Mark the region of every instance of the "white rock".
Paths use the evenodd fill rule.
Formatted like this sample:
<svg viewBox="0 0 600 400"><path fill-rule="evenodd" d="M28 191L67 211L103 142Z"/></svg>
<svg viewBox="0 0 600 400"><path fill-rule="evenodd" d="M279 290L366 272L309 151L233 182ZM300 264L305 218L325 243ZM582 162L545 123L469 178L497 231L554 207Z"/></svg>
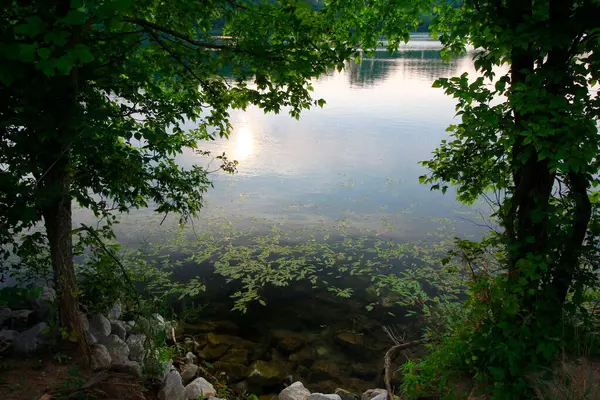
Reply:
<svg viewBox="0 0 600 400"><path fill-rule="evenodd" d="M197 363L197 356L191 352L187 352L185 356L186 363L193 364Z"/></svg>
<svg viewBox="0 0 600 400"><path fill-rule="evenodd" d="M185 391L180 374L176 370L172 370L167 373L165 381L163 386L159 392L158 396L159 400L185 400ZM194 400L198 399L196 397Z"/></svg>
<svg viewBox="0 0 600 400"><path fill-rule="evenodd" d="M129 356L130 360L142 362L145 357L145 353L144 343L147 337L143 334L132 334L127 338L126 343L128 346L130 351Z"/></svg>
<svg viewBox="0 0 600 400"><path fill-rule="evenodd" d="M340 396L336 394L332 394L312 393L314 394L310 394L307 398L307 400L341 400Z"/></svg>
<svg viewBox="0 0 600 400"><path fill-rule="evenodd" d="M89 330L100 342L111 333L111 326L110 321L101 314L94 314L89 320Z"/></svg>
<svg viewBox="0 0 600 400"><path fill-rule="evenodd" d="M205 379L200 377L189 383L185 388L185 393L186 399L191 400L196 400L201 395L205 398L211 397L216 395L216 392L212 384L211 384Z"/></svg>
<svg viewBox="0 0 600 400"><path fill-rule="evenodd" d="M105 346L108 351L110 355L112 360L112 364L126 364L129 360L129 354L130 350L126 343L120 338L117 336L112 334L101 340L101 343Z"/></svg>
<svg viewBox="0 0 600 400"><path fill-rule="evenodd" d="M278 397L279 400L305 400L311 395L310 390L306 389L302 383L298 381L299 382L295 382L286 388L281 391Z"/></svg>
<svg viewBox="0 0 600 400"><path fill-rule="evenodd" d="M122 313L122 305L120 299L117 299L110 309L107 314L108 319L111 320L118 320L120 317Z"/></svg>
<svg viewBox="0 0 600 400"><path fill-rule="evenodd" d="M122 339L125 340L127 332L125 325L122 321L112 320L111 323L111 333L116 335Z"/></svg>
<svg viewBox="0 0 600 400"><path fill-rule="evenodd" d="M371 400L377 397L378 399L376 400L386 400L387 398L387 390L383 389L369 389L362 394L361 399L362 400ZM383 395L386 397L379 397Z"/></svg>
<svg viewBox="0 0 600 400"><path fill-rule="evenodd" d="M15 352L20 353L30 353L35 351L39 349L46 341L49 336L46 332L48 326L45 322L41 322L33 327L25 331L20 333L13 341L13 348Z"/></svg>
<svg viewBox="0 0 600 400"><path fill-rule="evenodd" d="M91 364L92 370L104 369L110 367L112 359L107 349L104 345L99 344L95 344L91 346Z"/></svg>
<svg viewBox="0 0 600 400"><path fill-rule="evenodd" d="M383 393L381 393L371 399L372 400L387 400L388 396L387 392Z"/></svg>
<svg viewBox="0 0 600 400"><path fill-rule="evenodd" d="M190 383L196 376L198 369L199 369L197 365L193 364L184 364L181 368L180 374L182 378L183 383L186 384Z"/></svg>

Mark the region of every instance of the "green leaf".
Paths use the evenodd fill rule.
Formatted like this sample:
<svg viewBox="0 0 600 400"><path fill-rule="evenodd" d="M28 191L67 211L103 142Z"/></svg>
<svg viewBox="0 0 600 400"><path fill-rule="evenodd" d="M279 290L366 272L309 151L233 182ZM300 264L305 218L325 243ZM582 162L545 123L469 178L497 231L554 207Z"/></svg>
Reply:
<svg viewBox="0 0 600 400"><path fill-rule="evenodd" d="M38 46L37 43L33 43L35 44L20 44L19 47L19 59L24 62L33 62L35 59Z"/></svg>
<svg viewBox="0 0 600 400"><path fill-rule="evenodd" d="M37 51L37 52L39 56L42 60L46 60L50 57L51 51L50 49L46 48L39 48Z"/></svg>

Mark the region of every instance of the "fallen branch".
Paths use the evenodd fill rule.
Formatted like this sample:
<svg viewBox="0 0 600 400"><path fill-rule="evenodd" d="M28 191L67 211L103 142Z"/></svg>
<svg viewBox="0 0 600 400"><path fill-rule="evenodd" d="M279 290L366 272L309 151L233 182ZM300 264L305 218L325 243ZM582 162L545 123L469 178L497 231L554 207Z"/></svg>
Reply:
<svg viewBox="0 0 600 400"><path fill-rule="evenodd" d="M394 355L398 352L406 350L406 349L420 345L427 341L424 339L414 341L400 344L396 344L387 351L384 358L384 380L388 394L388 400L394 400L394 396L393 389L391 383L391 366Z"/></svg>

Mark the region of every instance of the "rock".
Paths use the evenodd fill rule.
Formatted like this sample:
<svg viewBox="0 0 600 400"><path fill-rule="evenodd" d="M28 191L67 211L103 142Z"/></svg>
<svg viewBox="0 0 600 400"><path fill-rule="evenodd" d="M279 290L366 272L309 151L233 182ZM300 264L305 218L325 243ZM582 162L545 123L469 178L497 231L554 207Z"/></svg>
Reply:
<svg viewBox="0 0 600 400"><path fill-rule="evenodd" d="M296 332L284 330L277 330L273 332L272 336L277 348L282 351L289 354L297 350L308 342L306 336Z"/></svg>
<svg viewBox="0 0 600 400"><path fill-rule="evenodd" d="M310 391L305 388L302 382L295 382L289 386L281 391L278 397L279 400L306 400L310 395Z"/></svg>
<svg viewBox="0 0 600 400"><path fill-rule="evenodd" d="M15 330L11 330L5 329L0 331L0 342L13 342L19 334L19 332Z"/></svg>
<svg viewBox="0 0 600 400"><path fill-rule="evenodd" d="M278 363L259 360L253 363L248 369L247 375L249 383L258 385L262 387L276 385L283 381L286 377L288 375L285 370L281 368L282 365Z"/></svg>
<svg viewBox="0 0 600 400"><path fill-rule="evenodd" d="M205 335L207 344L217 345L221 345L223 344L233 348L244 349L250 350L257 346L257 344L253 342L244 339L240 337L229 335L225 335L209 333Z"/></svg>
<svg viewBox="0 0 600 400"><path fill-rule="evenodd" d="M176 370L172 370L167 373L165 378L163 387L159 390L158 396L159 400L185 400L186 398L185 391L180 374Z"/></svg>
<svg viewBox="0 0 600 400"><path fill-rule="evenodd" d="M21 332L27 329L31 326L32 321L35 320L34 310L22 309L24 310L18 310L12 311L9 317L10 321L10 328L17 331Z"/></svg>
<svg viewBox="0 0 600 400"><path fill-rule="evenodd" d="M369 389L362 394L361 399L362 400L371 400L377 398L377 400L387 400L387 391L384 389ZM386 396L384 397L378 397L380 396Z"/></svg>
<svg viewBox="0 0 600 400"><path fill-rule="evenodd" d="M191 337L186 337L183 342L182 345L185 350L189 352L198 352L201 350L202 346Z"/></svg>
<svg viewBox="0 0 600 400"><path fill-rule="evenodd" d="M247 393L249 389L249 387L247 381L242 381L231 385L230 387L234 390L240 393Z"/></svg>
<svg viewBox="0 0 600 400"><path fill-rule="evenodd" d="M320 358L326 359L330 357L333 352L329 347L322 345L316 348L317 357Z"/></svg>
<svg viewBox="0 0 600 400"><path fill-rule="evenodd" d="M86 314L82 312L79 313L83 328L84 330L89 331L89 321Z"/></svg>
<svg viewBox="0 0 600 400"><path fill-rule="evenodd" d="M360 400L360 396L359 395L344 389L338 388L335 389L335 394L337 394L341 399L342 400Z"/></svg>
<svg viewBox="0 0 600 400"><path fill-rule="evenodd" d="M249 354L247 349L229 349L220 359L220 361L225 362L241 364L245 364L248 363L248 358Z"/></svg>
<svg viewBox="0 0 600 400"><path fill-rule="evenodd" d="M97 338L90 332L87 330L84 331L88 344L90 345L94 344L98 342Z"/></svg>
<svg viewBox="0 0 600 400"><path fill-rule="evenodd" d="M117 372L128 374L138 378L142 378L142 367L140 363L135 361L128 360L121 364L114 364L111 366L111 370Z"/></svg>
<svg viewBox="0 0 600 400"><path fill-rule="evenodd" d="M144 360L146 353L144 346L146 340L146 336L143 334L132 334L127 338L126 343L129 348L129 359L135 361L141 362Z"/></svg>
<svg viewBox="0 0 600 400"><path fill-rule="evenodd" d="M92 370L104 369L110 367L112 359L107 349L104 345L99 344L95 344L90 347L91 351L91 366Z"/></svg>
<svg viewBox="0 0 600 400"><path fill-rule="evenodd" d="M352 363L350 366L350 370L352 375L360 378L366 380L370 380L376 377L377 373L377 367L361 363Z"/></svg>
<svg viewBox="0 0 600 400"><path fill-rule="evenodd" d="M212 384L209 383L205 378L199 377L193 381L185 387L185 398L191 400L197 400L201 395L205 398L211 397L217 394Z"/></svg>
<svg viewBox="0 0 600 400"><path fill-rule="evenodd" d="M295 364L301 365L307 367L311 366L315 359L315 353L313 349L309 346L305 346L295 353L291 354L289 357L289 361Z"/></svg>
<svg viewBox="0 0 600 400"><path fill-rule="evenodd" d="M222 377L220 376L225 375L227 383L233 383L241 381L245 379L248 367L246 365L237 363L232 363L220 361L214 364L217 372L217 376Z"/></svg>
<svg viewBox="0 0 600 400"><path fill-rule="evenodd" d="M49 336L45 331L47 330L48 326L45 322L40 322L33 327L25 331L20 333L13 341L13 348L15 352L20 353L30 353L38 350L46 341Z"/></svg>
<svg viewBox="0 0 600 400"><path fill-rule="evenodd" d="M335 337L337 342L344 347L362 347L364 343L364 336L361 334L345 331L347 332L342 332L338 333Z"/></svg>
<svg viewBox="0 0 600 400"><path fill-rule="evenodd" d="M175 368L173 365L173 360L171 359L167 361L164 361L159 364L158 371L157 370L154 377L158 380L158 381L163 382L165 381L167 376L170 371L175 370Z"/></svg>
<svg viewBox="0 0 600 400"><path fill-rule="evenodd" d="M217 397L209 397L208 400L226 400L224 399L219 398Z"/></svg>
<svg viewBox="0 0 600 400"><path fill-rule="evenodd" d="M330 380L338 382L338 384L342 382L341 375L341 371L339 366L329 361L325 360L318 360L313 363L310 369L310 376L311 380L317 381L324 380Z"/></svg>
<svg viewBox="0 0 600 400"><path fill-rule="evenodd" d="M39 296L32 301L32 305L35 310L36 317L39 321L48 322L51 318L54 313L54 303L57 297L56 292L54 289L47 286L44 286Z"/></svg>
<svg viewBox="0 0 600 400"><path fill-rule="evenodd" d="M187 352L185 356L185 362L191 364L196 364L197 362L197 356L191 352Z"/></svg>
<svg viewBox="0 0 600 400"><path fill-rule="evenodd" d="M200 323L190 324L184 324L182 328L186 332L221 332L230 334L233 333L237 333L239 330L239 326L234 323L230 321L225 320L223 321L205 321Z"/></svg>
<svg viewBox="0 0 600 400"><path fill-rule="evenodd" d="M197 352L198 356L202 359L210 361L214 361L218 360L226 353L230 346L226 344L211 345L209 344L201 350Z"/></svg>
<svg viewBox="0 0 600 400"><path fill-rule="evenodd" d="M12 310L9 308L5 307L0 309L0 327L4 325L4 323L8 321L9 320L12 313Z"/></svg>
<svg viewBox="0 0 600 400"><path fill-rule="evenodd" d="M336 394L326 394L318 393L314 393L309 396L307 400L341 400L340 396Z"/></svg>
<svg viewBox="0 0 600 400"><path fill-rule="evenodd" d="M112 364L126 364L129 360L129 356L130 350L126 343L122 339L115 335L112 334L100 341L107 349L110 355L112 360Z"/></svg>
<svg viewBox="0 0 600 400"><path fill-rule="evenodd" d="M122 339L125 340L127 333L127 331L125 325L122 321L111 321L111 334L115 334L116 335Z"/></svg>
<svg viewBox="0 0 600 400"><path fill-rule="evenodd" d="M185 385L192 381L195 378L198 371L198 366L194 364L184 364L181 368L180 373L182 380L183 384Z"/></svg>
<svg viewBox="0 0 600 400"><path fill-rule="evenodd" d="M101 314L94 314L89 320L89 330L98 340L102 342L104 338L111 334L111 326L110 321Z"/></svg>
<svg viewBox="0 0 600 400"><path fill-rule="evenodd" d="M114 303L110 309L107 314L107 318L110 320L117 320L121 317L122 311L122 305L120 299L117 299Z"/></svg>
<svg viewBox="0 0 600 400"><path fill-rule="evenodd" d="M328 393L334 392L338 385L340 385L336 382L331 380L324 380L311 385L315 390L316 391L323 393L323 392Z"/></svg>

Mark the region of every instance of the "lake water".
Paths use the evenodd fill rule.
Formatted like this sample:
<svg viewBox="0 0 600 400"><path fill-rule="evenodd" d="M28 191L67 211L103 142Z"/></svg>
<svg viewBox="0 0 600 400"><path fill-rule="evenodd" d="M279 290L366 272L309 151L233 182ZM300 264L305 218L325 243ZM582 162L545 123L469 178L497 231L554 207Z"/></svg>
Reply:
<svg viewBox="0 0 600 400"><path fill-rule="evenodd" d="M417 163L429 158L434 148L447 136L446 127L454 122L455 101L438 89L431 87L434 79L459 75L465 71L473 73L474 69L469 54L444 63L439 55L440 43L423 36L416 36L395 55L380 51L372 58L362 58L358 64L350 63L345 70L324 76L314 82L314 96L328 101L324 107L305 111L298 122L284 112L279 115L265 114L255 108L232 112L231 119L234 129L229 140L219 139L202 147L217 154L224 152L231 158L239 161L238 173L234 175L217 173L213 177L216 186L207 193L205 207L195 224L200 226L210 220L225 219L242 228L254 227L257 219L274 221L288 228L314 226L333 228L342 223L359 234L367 233L396 240L413 240L423 238L443 221L455 233L461 235L476 235L481 231L472 212L490 213L484 203L467 208L456 201L451 191L444 195L418 183L418 177L427 172ZM170 218L160 227L161 217L155 216L148 210L138 210L124 217L118 231L120 239L134 246L142 237L160 242L163 232L175 224L175 218ZM198 163L206 165L207 160L190 151L179 158L183 165ZM88 219L80 211L78 219Z"/></svg>

